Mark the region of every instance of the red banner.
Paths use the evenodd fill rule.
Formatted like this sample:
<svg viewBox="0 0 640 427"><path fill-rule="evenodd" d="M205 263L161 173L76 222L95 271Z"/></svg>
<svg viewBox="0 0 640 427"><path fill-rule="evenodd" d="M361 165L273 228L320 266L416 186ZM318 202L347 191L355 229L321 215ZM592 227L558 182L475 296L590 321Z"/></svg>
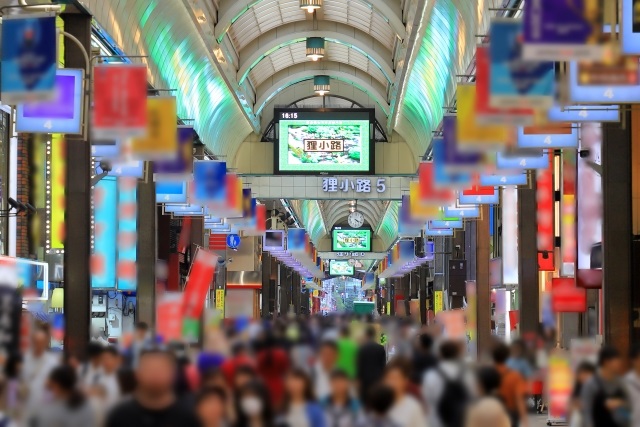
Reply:
<svg viewBox="0 0 640 427"><path fill-rule="evenodd" d="M554 194L553 169L554 168L550 167L546 169L537 171L537 189L536 193L537 205L537 245L538 251L545 252L553 252L554 248ZM552 152L549 156L549 162L554 161Z"/></svg>
<svg viewBox="0 0 640 427"><path fill-rule="evenodd" d="M144 136L147 131L147 66L124 64L110 65L99 65L94 68L93 106L94 104L92 128L94 139L110 139L128 137L137 137Z"/></svg>
<svg viewBox="0 0 640 427"><path fill-rule="evenodd" d="M216 266L219 256L213 253L203 249L198 249L195 255L186 283L182 308L183 318L198 319L203 309L206 296L209 289L213 281Z"/></svg>
<svg viewBox="0 0 640 427"><path fill-rule="evenodd" d="M435 203L436 204L442 203L444 204L449 203L455 198L455 194L451 189L445 188L438 188L434 186L434 176L433 163L422 162L419 166L419 201L428 203L429 204Z"/></svg>
<svg viewBox="0 0 640 427"><path fill-rule="evenodd" d="M163 340L165 342L173 340L180 340L182 337L182 321L181 314L183 299L183 294L179 293L165 293L159 300L157 304L157 333Z"/></svg>
<svg viewBox="0 0 640 427"><path fill-rule="evenodd" d="M552 278L552 290L551 294L552 302L552 310L557 313L584 312L586 311L586 290L583 288L577 287L574 278Z"/></svg>

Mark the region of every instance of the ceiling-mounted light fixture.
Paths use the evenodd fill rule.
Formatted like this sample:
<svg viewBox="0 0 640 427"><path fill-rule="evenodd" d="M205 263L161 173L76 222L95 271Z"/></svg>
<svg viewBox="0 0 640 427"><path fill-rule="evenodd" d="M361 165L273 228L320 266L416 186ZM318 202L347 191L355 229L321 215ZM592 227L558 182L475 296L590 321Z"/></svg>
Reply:
<svg viewBox="0 0 640 427"><path fill-rule="evenodd" d="M325 39L322 37L308 37L306 40L306 56L312 60L317 61L325 56Z"/></svg>
<svg viewBox="0 0 640 427"><path fill-rule="evenodd" d="M314 92L321 96L323 96L330 92L330 77L326 75L318 75L314 77Z"/></svg>
<svg viewBox="0 0 640 427"><path fill-rule="evenodd" d="M300 0L300 8L302 9L306 9L309 13L313 13L316 10L321 8L322 6L322 0Z"/></svg>

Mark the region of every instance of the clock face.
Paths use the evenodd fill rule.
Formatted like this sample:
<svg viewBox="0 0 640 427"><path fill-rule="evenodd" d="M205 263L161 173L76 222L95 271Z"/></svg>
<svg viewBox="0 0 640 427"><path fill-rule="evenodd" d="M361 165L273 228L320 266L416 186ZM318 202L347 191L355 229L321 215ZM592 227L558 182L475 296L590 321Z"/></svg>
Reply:
<svg viewBox="0 0 640 427"><path fill-rule="evenodd" d="M355 211L350 214L348 218L348 223L351 227L356 228L360 228L364 223L364 216L361 212Z"/></svg>

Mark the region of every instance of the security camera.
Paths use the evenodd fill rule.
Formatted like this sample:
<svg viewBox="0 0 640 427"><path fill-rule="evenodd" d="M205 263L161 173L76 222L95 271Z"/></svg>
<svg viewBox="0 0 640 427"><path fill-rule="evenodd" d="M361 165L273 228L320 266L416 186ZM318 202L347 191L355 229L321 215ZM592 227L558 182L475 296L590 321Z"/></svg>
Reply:
<svg viewBox="0 0 640 427"><path fill-rule="evenodd" d="M112 166L109 162L105 161L100 161L99 166L102 171L107 172L111 172L112 170Z"/></svg>
<svg viewBox="0 0 640 427"><path fill-rule="evenodd" d="M29 212L30 213L36 213L36 208L29 203L24 204Z"/></svg>
<svg viewBox="0 0 640 427"><path fill-rule="evenodd" d="M229 262L229 264L233 262L233 258L229 258L227 261L228 264Z"/></svg>
<svg viewBox="0 0 640 427"><path fill-rule="evenodd" d="M588 149L581 149L583 150L579 150L578 152L581 158L588 158L590 155L590 150Z"/></svg>
<svg viewBox="0 0 640 427"><path fill-rule="evenodd" d="M14 199L10 197L7 200L9 204L11 207L12 208L18 211L22 210L20 204Z"/></svg>

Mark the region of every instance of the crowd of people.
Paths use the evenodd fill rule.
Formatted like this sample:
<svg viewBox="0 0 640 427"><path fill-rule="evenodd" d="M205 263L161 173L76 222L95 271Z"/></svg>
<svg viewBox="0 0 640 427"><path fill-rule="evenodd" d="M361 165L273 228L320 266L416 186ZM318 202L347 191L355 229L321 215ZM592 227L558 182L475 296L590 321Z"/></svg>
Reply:
<svg viewBox="0 0 640 427"><path fill-rule="evenodd" d="M137 324L133 341L128 346L89 341L83 361L50 350L48 330L43 325L34 329L29 350L23 354L13 352L0 356L0 427L26 426L31 427L192 427L504 427L529 425L532 392L530 385L536 374L535 364L526 356L526 346L518 340L509 346L497 341L490 352L491 360L470 362L466 342L449 339L431 328L422 328L403 321L394 328L344 315L256 322L241 328L231 325L224 329L214 349L197 350L183 343L165 343L152 335L146 323ZM613 348L603 347L596 365L584 361L578 368L567 421L573 426L596 427L640 426L640 352L631 354L632 370L623 376L623 356Z"/></svg>

